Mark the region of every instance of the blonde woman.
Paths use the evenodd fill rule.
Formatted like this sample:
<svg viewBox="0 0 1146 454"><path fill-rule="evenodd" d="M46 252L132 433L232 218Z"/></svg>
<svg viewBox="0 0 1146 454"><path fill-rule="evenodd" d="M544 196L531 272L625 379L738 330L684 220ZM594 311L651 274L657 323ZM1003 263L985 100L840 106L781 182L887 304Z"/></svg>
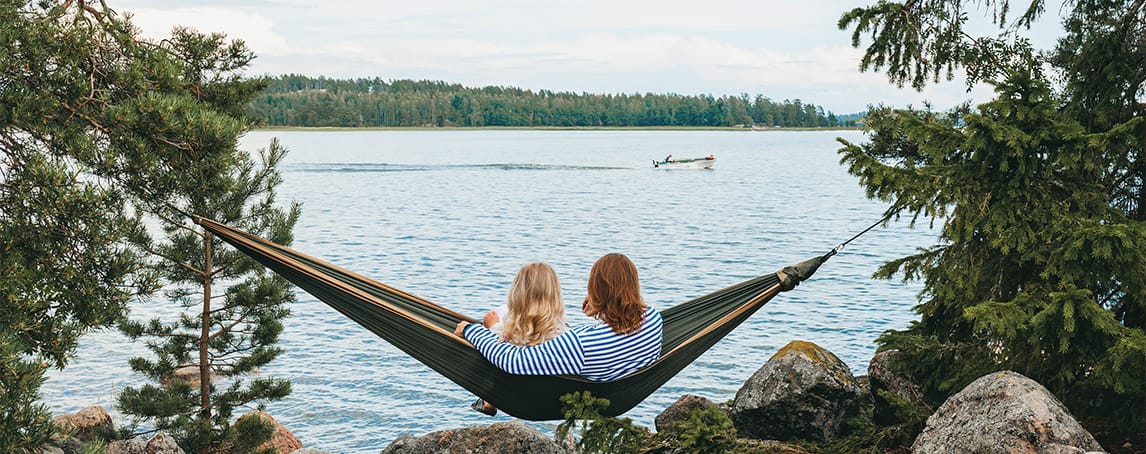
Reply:
<svg viewBox="0 0 1146 454"><path fill-rule="evenodd" d="M550 340L565 332L567 328L563 301L558 277L551 266L542 262L533 262L525 265L518 271L510 287L507 298L507 304L487 313L483 320L483 326L499 336L502 342L519 346L534 346ZM496 408L479 398L472 406L475 410L492 416L496 414Z"/></svg>

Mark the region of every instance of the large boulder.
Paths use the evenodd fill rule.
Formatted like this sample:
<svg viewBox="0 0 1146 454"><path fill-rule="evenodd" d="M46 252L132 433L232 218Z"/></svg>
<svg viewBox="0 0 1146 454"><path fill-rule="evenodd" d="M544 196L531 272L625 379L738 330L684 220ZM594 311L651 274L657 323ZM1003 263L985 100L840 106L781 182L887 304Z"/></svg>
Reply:
<svg viewBox="0 0 1146 454"><path fill-rule="evenodd" d="M73 414L63 414L54 418L53 422L66 433L73 433L75 437L81 440L88 440L94 438L101 438L114 431L114 424L109 413L102 406L93 406L81 410Z"/></svg>
<svg viewBox="0 0 1146 454"><path fill-rule="evenodd" d="M732 405L732 417L740 437L783 441L795 439L818 441L831 439L839 435L846 420L859 412L864 399L861 390L846 364L833 354L810 342L793 341L778 351L768 362L752 375L738 391Z"/></svg>
<svg viewBox="0 0 1146 454"><path fill-rule="evenodd" d="M989 374L977 379L946 401L929 417L923 430L912 446L913 452L933 454L973 452L987 454L1083 453L1103 450L1096 440L1069 413L1065 406L1040 384L1016 372L1004 371Z"/></svg>
<svg viewBox="0 0 1146 454"><path fill-rule="evenodd" d="M274 431L270 440L257 447L256 450L260 450L268 448L274 448L275 452L282 454L289 454L303 447L301 441L288 429L280 424L270 415L261 411L256 410L240 417L239 421L249 418L259 418L266 422L268 422L274 427Z"/></svg>
<svg viewBox="0 0 1146 454"><path fill-rule="evenodd" d="M484 426L447 430L430 433L420 437L405 435L399 437L383 450L382 454L431 454L444 452L498 454L539 453L566 454L568 451L538 431L518 421L510 421Z"/></svg>
<svg viewBox="0 0 1146 454"><path fill-rule="evenodd" d="M895 361L903 357L903 353L897 350L888 350L876 354L869 363L868 374L870 385L870 393L874 401L873 416L873 421L879 425L888 426L904 422L895 415L890 403L885 397L881 396L881 392L889 393L906 402L919 407L927 407L922 393L909 374L898 372L892 369L891 364Z"/></svg>

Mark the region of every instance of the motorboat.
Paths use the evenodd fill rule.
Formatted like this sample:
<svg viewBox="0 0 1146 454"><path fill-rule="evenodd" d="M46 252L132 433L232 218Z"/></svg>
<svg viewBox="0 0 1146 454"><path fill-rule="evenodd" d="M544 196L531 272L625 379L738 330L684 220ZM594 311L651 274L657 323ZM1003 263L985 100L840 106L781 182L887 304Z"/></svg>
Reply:
<svg viewBox="0 0 1146 454"><path fill-rule="evenodd" d="M711 154L705 157L685 159L676 159L669 155L666 159L658 161L654 161L654 168L663 169L712 169L715 162L715 157Z"/></svg>

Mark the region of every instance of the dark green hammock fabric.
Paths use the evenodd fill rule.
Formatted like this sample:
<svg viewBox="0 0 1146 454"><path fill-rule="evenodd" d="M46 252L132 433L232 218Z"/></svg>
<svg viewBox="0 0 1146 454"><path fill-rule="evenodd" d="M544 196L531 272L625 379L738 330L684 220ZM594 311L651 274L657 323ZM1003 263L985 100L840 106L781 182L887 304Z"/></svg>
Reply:
<svg viewBox="0 0 1146 454"><path fill-rule="evenodd" d="M530 376L509 374L490 363L464 339L454 335L453 330L460 320L477 321L420 298L221 223L198 217L194 220L204 228L432 369L510 415L527 420L563 420L561 396L576 391L589 391L593 396L607 398L611 402L604 416L617 416L634 407L717 342L782 290L787 290L809 277L828 256L813 259L783 270L795 279L782 282L776 273L763 275L662 310L663 324L662 356L653 364L622 378L608 382L595 382L576 376Z"/></svg>

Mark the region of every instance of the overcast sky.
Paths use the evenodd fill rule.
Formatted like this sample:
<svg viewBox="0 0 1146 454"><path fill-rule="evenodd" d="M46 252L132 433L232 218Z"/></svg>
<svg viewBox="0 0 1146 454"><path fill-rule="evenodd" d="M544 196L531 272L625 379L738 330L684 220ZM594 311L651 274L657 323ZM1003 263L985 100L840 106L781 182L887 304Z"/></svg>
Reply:
<svg viewBox="0 0 1146 454"><path fill-rule="evenodd" d="M835 26L842 12L876 0L802 0L798 1L678 0L325 0L110 0L109 7L131 15L146 37L166 37L174 25L185 25L203 32L220 32L245 41L258 56L248 73L277 75L286 73L347 78L438 80L470 86L512 86L526 89L599 93L659 93L728 95L761 94L776 101L799 99L842 115L862 111L870 104L919 107L924 99L943 109L967 100L986 101L990 91L982 87L968 93L961 81L944 82L920 92L891 85L882 73L858 72L861 50L850 47L850 34ZM1050 46L1059 29L1056 20L1045 20L1033 34L1035 43Z"/></svg>

